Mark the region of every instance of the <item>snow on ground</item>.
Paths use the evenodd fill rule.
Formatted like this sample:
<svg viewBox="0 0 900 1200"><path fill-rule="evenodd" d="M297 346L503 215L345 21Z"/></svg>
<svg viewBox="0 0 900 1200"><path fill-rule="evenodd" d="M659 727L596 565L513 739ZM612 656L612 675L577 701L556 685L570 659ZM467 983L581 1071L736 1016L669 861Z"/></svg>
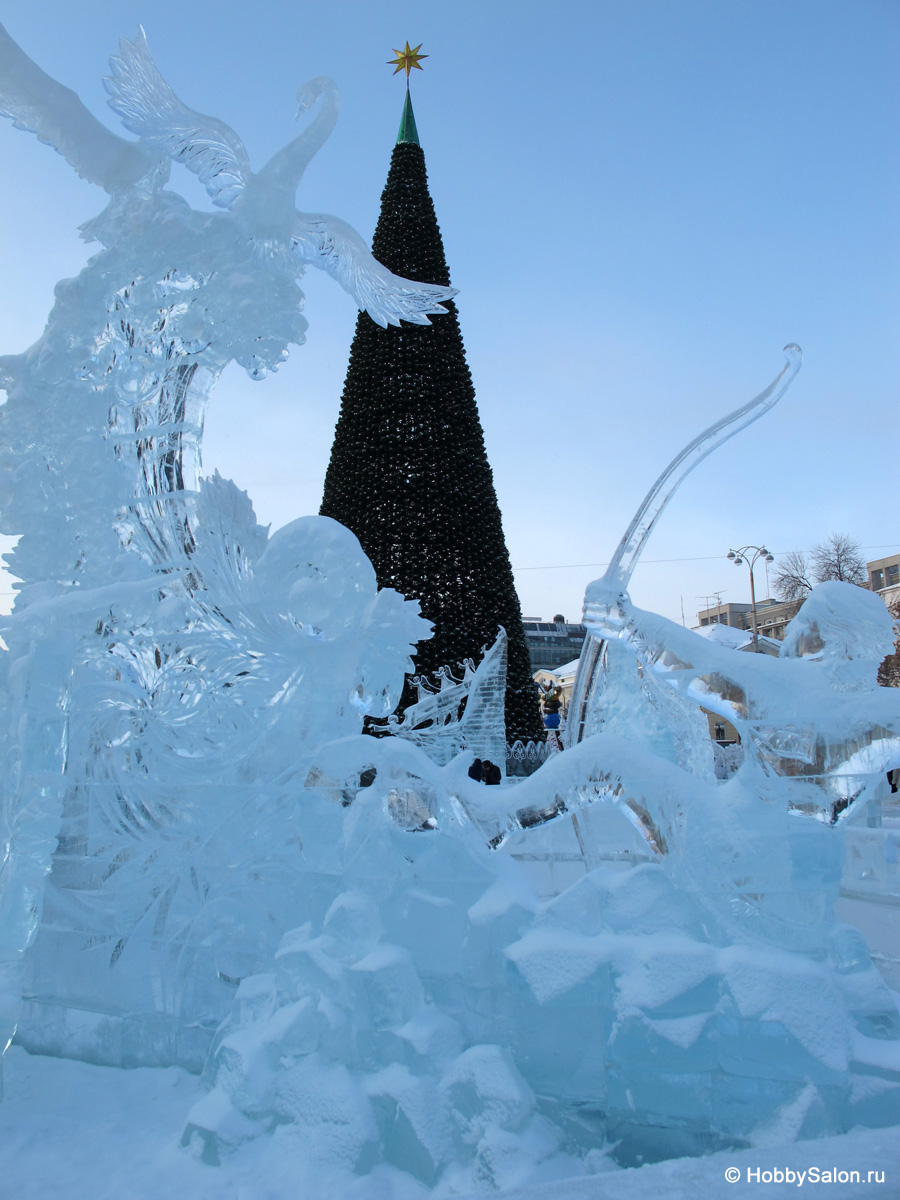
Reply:
<svg viewBox="0 0 900 1200"><path fill-rule="evenodd" d="M5 1058L5 1094L0 1109L0 1196L21 1200L166 1200L423 1200L430 1194L399 1174L383 1167L360 1179L300 1176L289 1148L268 1137L249 1144L218 1167L205 1166L179 1146L184 1117L197 1092L197 1078L178 1068L122 1070L33 1055L13 1046ZM859 1130L845 1136L764 1149L720 1153L703 1159L682 1159L500 1193L507 1200L737 1200L746 1193L772 1200L814 1192L840 1200L896 1200L900 1195L900 1127L881 1130ZM741 1175L735 1183L725 1178L728 1169ZM817 1168L819 1181L808 1173ZM848 1173L859 1172L858 1182Z"/></svg>

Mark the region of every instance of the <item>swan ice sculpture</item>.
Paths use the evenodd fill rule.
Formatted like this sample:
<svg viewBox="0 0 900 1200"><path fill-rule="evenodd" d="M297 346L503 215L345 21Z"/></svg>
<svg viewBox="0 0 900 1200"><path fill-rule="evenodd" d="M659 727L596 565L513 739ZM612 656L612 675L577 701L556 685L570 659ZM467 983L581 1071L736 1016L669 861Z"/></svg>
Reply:
<svg viewBox="0 0 900 1200"><path fill-rule="evenodd" d="M298 212L293 198L306 166L336 124L339 97L331 80L316 78L299 90L301 113L319 105L307 128L255 175L239 137L221 122L188 109L159 75L142 32L112 60L109 103L139 140L119 138L90 115L73 92L46 76L0 28L0 111L63 155L79 175L108 192L109 204L82 232L101 246L76 279L60 282L45 332L29 351L0 359L0 385L9 395L1 411L0 521L20 541L7 560L23 584L4 633L2 738L6 749L0 820L6 850L0 887L0 1047L15 1029L22 958L40 923L46 876L55 853L51 921L68 947L90 944L116 979L144 980L148 995L124 994L122 1010L175 1011L196 963L185 943L210 947L242 920L235 897L269 852L262 831L290 824L280 804L308 744L359 730L365 714L386 716L396 705L412 646L430 632L415 603L376 588L375 574L352 534L326 518L306 517L269 538L244 495L226 480L200 478L200 446L209 392L231 359L259 380L304 341L303 297L296 283L310 265L325 270L380 324L427 323L454 290L398 278L372 258L358 234L338 218ZM200 212L165 186L171 160L197 174L219 212ZM85 1007L97 1004L97 983L63 965L45 994ZM248 903L271 915L281 904L275 882ZM170 946L154 967L137 955L136 946ZM63 858L81 882L67 892ZM219 963L213 979L241 973Z"/></svg>
<svg viewBox="0 0 900 1200"><path fill-rule="evenodd" d="M37 448L9 432L16 489L1 496L5 527L23 536L10 564L27 584L53 579L65 587L103 580L118 549L114 527L160 565L183 561L192 539L176 494L197 488L200 442L207 399L224 366L233 359L259 380L286 358L289 344L303 344L306 325L297 281L311 265L328 272L381 325L428 321L454 289L397 278L372 257L358 233L336 217L298 212L294 197L305 167L333 129L340 108L336 86L326 78L313 79L298 91L301 113L321 103L309 126L254 175L241 139L222 122L189 110L161 78L141 31L134 42L123 41L107 82L111 106L140 141L132 143L113 134L92 117L72 92L45 76L0 27L0 111L62 153L81 176L105 189L112 197L106 211L85 226L83 235L104 245L77 279L60 285L46 332L31 352L0 360L0 383L10 391L9 425L15 425L21 397L46 406L42 473L25 466L20 456ZM180 196L164 190L170 158L197 175L221 213L194 212ZM34 514L44 511L50 520L37 528ZM119 509L118 522L109 520L111 502ZM89 430L103 440L84 441Z"/></svg>

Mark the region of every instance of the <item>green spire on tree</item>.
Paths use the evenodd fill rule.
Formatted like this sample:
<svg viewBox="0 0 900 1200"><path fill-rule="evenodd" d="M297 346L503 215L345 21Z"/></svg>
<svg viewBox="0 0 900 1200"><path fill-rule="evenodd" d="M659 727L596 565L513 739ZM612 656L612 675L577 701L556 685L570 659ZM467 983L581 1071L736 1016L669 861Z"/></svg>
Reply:
<svg viewBox="0 0 900 1200"><path fill-rule="evenodd" d="M363 312L358 318L320 512L343 523L356 534L375 569L379 583L420 601L422 612L435 626L434 637L417 648L416 669L423 674L479 655L504 626L509 639L506 721L508 739L539 739L542 728L513 578L455 305L448 301L446 314L433 317L430 325L380 328ZM439 227L428 188L424 155L417 139L408 93L398 142L394 149L372 249L376 258L396 274L418 281L450 285Z"/></svg>

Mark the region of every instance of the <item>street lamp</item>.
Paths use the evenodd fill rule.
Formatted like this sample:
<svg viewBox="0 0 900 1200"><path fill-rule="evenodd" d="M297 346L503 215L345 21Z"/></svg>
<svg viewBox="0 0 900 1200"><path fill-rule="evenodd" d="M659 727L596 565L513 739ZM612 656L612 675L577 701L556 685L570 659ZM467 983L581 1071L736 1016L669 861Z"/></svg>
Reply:
<svg viewBox="0 0 900 1200"><path fill-rule="evenodd" d="M731 560L738 566L746 562L748 566L750 574L751 604L753 632L753 651L759 653L756 601L753 568L761 558L767 564L774 561L774 557L764 546L760 547L747 545L736 551L730 549L727 556ZM753 552L751 557L749 552Z"/></svg>

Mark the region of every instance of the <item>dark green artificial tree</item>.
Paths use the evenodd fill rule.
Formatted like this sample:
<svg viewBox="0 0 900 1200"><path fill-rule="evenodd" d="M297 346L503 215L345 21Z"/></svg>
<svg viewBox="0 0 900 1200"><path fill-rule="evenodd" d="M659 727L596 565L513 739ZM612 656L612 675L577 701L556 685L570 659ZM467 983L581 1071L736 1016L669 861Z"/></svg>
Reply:
<svg viewBox="0 0 900 1200"><path fill-rule="evenodd" d="M415 669L423 675L470 658L479 661L482 648L493 643L501 626L508 632L509 646L506 718L508 740L541 738L542 727L513 577L455 305L448 301L446 314L431 317L431 324L381 328L365 313L359 314L320 512L343 523L356 534L375 569L379 585L419 600L423 615L434 624L434 638L418 646ZM372 249L375 257L396 274L418 281L450 285L440 231L427 184L426 167L407 93L400 133L393 154ZM404 705L416 699L408 683Z"/></svg>

